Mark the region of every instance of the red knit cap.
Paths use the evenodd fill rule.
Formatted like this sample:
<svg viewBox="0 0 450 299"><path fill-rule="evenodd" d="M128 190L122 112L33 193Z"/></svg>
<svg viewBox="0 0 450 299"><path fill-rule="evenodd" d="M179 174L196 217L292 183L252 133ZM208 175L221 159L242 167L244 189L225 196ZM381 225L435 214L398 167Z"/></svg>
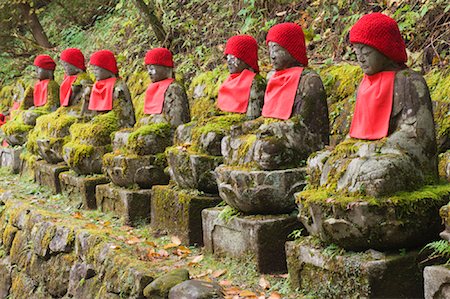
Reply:
<svg viewBox="0 0 450 299"><path fill-rule="evenodd" d="M101 50L92 54L90 58L90 64L93 65L103 68L112 72L115 74L118 74L118 70L116 60L114 55L111 51L107 50Z"/></svg>
<svg viewBox="0 0 450 299"><path fill-rule="evenodd" d="M39 55L35 58L34 63L34 65L43 69L51 70L55 70L56 66L56 64L52 58L48 55Z"/></svg>
<svg viewBox="0 0 450 299"><path fill-rule="evenodd" d="M357 21L350 31L350 43L361 43L373 47L392 60L398 63L405 63L407 60L407 56L405 43L402 37L397 24L395 20L381 13L372 13L362 17L361 19Z"/></svg>
<svg viewBox="0 0 450 299"><path fill-rule="evenodd" d="M147 52L144 60L146 65L150 65L150 64L170 67L174 67L173 58L173 56L169 49L163 48L155 48Z"/></svg>
<svg viewBox="0 0 450 299"><path fill-rule="evenodd" d="M258 58L258 47L257 42L252 36L246 35L237 35L228 39L225 49L224 53L225 55L230 54L242 60L254 70L259 73Z"/></svg>
<svg viewBox="0 0 450 299"><path fill-rule="evenodd" d="M298 25L294 23L282 23L274 26L270 29L267 35L266 40L267 45L270 41L275 42L281 46L285 49L299 62L304 66L308 66L308 59L306 54L306 50L304 34L302 28Z"/></svg>
<svg viewBox="0 0 450 299"><path fill-rule="evenodd" d="M76 67L82 70L86 70L85 61L84 55L82 53L79 49L75 48L68 48L61 52L60 59L66 62L71 64Z"/></svg>

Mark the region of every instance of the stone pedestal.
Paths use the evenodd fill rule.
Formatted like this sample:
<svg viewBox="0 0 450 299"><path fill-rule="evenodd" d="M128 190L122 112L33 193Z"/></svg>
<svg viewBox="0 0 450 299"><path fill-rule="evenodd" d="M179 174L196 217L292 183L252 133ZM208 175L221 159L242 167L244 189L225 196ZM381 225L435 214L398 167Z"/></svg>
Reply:
<svg viewBox="0 0 450 299"><path fill-rule="evenodd" d="M418 251L384 253L372 250L357 253L345 251L336 246L322 247L308 237L300 241L286 242L286 251L289 274L292 288L298 288L310 292L313 298L423 298L423 284L421 271L417 259Z"/></svg>
<svg viewBox="0 0 450 299"><path fill-rule="evenodd" d="M200 246L203 245L202 218L202 210L213 207L220 203L221 199L216 196L200 195L193 190L176 190L171 186L153 186L152 193L151 224L153 228L164 230L171 234L178 236L185 244L193 245L196 244Z"/></svg>
<svg viewBox="0 0 450 299"><path fill-rule="evenodd" d="M151 201L151 189L142 189L134 190L122 188L109 183L110 184L105 184L96 186L96 202L97 208L104 212L112 212L123 218L124 224L133 225L147 223L150 221Z"/></svg>
<svg viewBox="0 0 450 299"><path fill-rule="evenodd" d="M61 188L62 193L67 194L69 198L75 201L79 199L82 203L85 209L97 209L95 191L97 185L105 184L110 183L106 176L102 175L87 176L79 175L72 171L67 172L62 172L59 177L60 178Z"/></svg>
<svg viewBox="0 0 450 299"><path fill-rule="evenodd" d="M216 254L222 253L234 257L240 257L249 254L254 255L259 273L263 273L286 272L286 258L284 246L289 234L294 230L302 228L295 215L262 215L236 216L226 220L218 217L223 208L211 208L202 211L204 245L206 249Z"/></svg>
<svg viewBox="0 0 450 299"><path fill-rule="evenodd" d="M50 164L43 160L36 162L35 169L35 179L38 184L46 186L50 188L54 194L61 193L61 186L59 176L60 173L68 171L70 168L64 163Z"/></svg>
<svg viewBox="0 0 450 299"><path fill-rule="evenodd" d="M21 153L23 149L23 147L14 148L10 147L0 147L0 166L3 167L10 168L13 173L19 173L21 165L20 156Z"/></svg>
<svg viewBox="0 0 450 299"><path fill-rule="evenodd" d="M423 273L424 277L424 287L425 299L434 299L438 298L441 299L450 298L450 268L443 266L429 266L425 268Z"/></svg>

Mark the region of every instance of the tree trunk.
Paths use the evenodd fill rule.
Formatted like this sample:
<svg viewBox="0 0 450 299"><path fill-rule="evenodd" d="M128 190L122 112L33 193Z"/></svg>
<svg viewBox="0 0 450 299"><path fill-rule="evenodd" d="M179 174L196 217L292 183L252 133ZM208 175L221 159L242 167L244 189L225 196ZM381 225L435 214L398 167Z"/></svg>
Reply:
<svg viewBox="0 0 450 299"><path fill-rule="evenodd" d="M33 36L38 45L45 48L52 48L53 46L48 39L40 22L37 16L33 10L31 10L31 8L28 3L21 3L20 6L21 11L23 16L26 21Z"/></svg>
<svg viewBox="0 0 450 299"><path fill-rule="evenodd" d="M150 2L149 6L142 0L133 0L134 4L138 9L143 19L147 26L151 26L159 42L161 42L162 46L167 47L171 44L171 39L169 35L165 31L162 24L159 20L154 13L154 5Z"/></svg>

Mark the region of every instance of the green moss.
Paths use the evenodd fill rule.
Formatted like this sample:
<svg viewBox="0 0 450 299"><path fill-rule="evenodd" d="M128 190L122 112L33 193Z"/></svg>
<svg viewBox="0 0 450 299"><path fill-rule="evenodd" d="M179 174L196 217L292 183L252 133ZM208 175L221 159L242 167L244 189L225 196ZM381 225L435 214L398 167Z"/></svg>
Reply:
<svg viewBox="0 0 450 299"><path fill-rule="evenodd" d="M227 223L236 217L242 215L242 213L238 210L232 207L227 205L221 210L218 216L219 218Z"/></svg>
<svg viewBox="0 0 450 299"><path fill-rule="evenodd" d="M96 141L101 144L109 144L111 141L111 134L119 129L119 121L117 115L114 110L110 112L98 115L93 118L91 122L85 123L77 123L73 124L70 128L70 133L72 137L71 142L81 142L95 138Z"/></svg>
<svg viewBox="0 0 450 299"><path fill-rule="evenodd" d="M89 157L93 154L95 149L93 145L82 144L70 141L65 146L72 149L70 153L70 155L67 162L70 167L74 167L78 166L81 160Z"/></svg>

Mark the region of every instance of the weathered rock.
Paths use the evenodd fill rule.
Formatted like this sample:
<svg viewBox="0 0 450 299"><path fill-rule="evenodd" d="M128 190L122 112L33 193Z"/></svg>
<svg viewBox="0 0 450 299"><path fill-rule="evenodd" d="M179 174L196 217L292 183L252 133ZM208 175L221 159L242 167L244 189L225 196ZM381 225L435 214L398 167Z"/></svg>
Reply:
<svg viewBox="0 0 450 299"><path fill-rule="evenodd" d="M450 150L446 151L448 152L442 153L439 157L439 173L440 177L442 177L446 179L450 182Z"/></svg>
<svg viewBox="0 0 450 299"><path fill-rule="evenodd" d="M73 230L67 227L64 227L60 226L56 228L55 234L49 245L49 249L50 249L52 253L62 253L60 252L68 253L72 251L74 243L74 234Z"/></svg>
<svg viewBox="0 0 450 299"><path fill-rule="evenodd" d="M102 173L102 157L107 153L111 151L110 145L102 146L94 146L90 154L77 154L77 149L70 146L70 142L69 144L64 146L63 151L63 156L66 163L72 160L74 156L78 155L77 163L72 163L72 165L69 163L70 168L78 174L83 175L99 174Z"/></svg>
<svg viewBox="0 0 450 299"><path fill-rule="evenodd" d="M54 224L50 222L43 222L35 225L31 233L33 242L33 252L37 255L43 258L49 258L50 250L49 246L56 232L56 228Z"/></svg>
<svg viewBox="0 0 450 299"><path fill-rule="evenodd" d="M247 255L253 255L259 272L264 273L282 272L286 270L286 257L284 248L284 244L287 240L290 233L297 229L301 229L301 224L297 220L295 215L265 215L243 216L236 216L226 220L221 218L219 215L223 208L210 208L202 211L203 229L203 237L205 248L215 254L224 254L234 257L243 257Z"/></svg>
<svg viewBox="0 0 450 299"><path fill-rule="evenodd" d="M74 201L80 201L85 209L97 209L96 200L96 186L109 183L109 179L105 176L101 175L91 176L80 176L73 172L69 171L70 172L62 172L59 177L60 178L61 188L62 193L67 194L70 199Z"/></svg>
<svg viewBox="0 0 450 299"><path fill-rule="evenodd" d="M429 266L425 268L423 273L424 279L425 299L441 299L450 298L450 268L443 266Z"/></svg>
<svg viewBox="0 0 450 299"><path fill-rule="evenodd" d="M111 184L104 184L96 186L96 202L97 208L104 212L113 212L122 218L124 223L131 225L135 225L145 223L150 221L151 201L152 201L151 190L146 189L140 190L131 190L118 187L110 183Z"/></svg>
<svg viewBox="0 0 450 299"><path fill-rule="evenodd" d="M0 259L0 298L6 298L10 295L11 279L12 267L9 256Z"/></svg>
<svg viewBox="0 0 450 299"><path fill-rule="evenodd" d="M187 144L192 142L192 128L195 127L195 126L197 122L193 121L186 124L183 124L177 127L174 133L174 144L180 145L183 144Z"/></svg>
<svg viewBox="0 0 450 299"><path fill-rule="evenodd" d="M191 245L197 244L199 246L203 245L202 218L201 213L203 209L214 207L222 201L219 197L213 197L199 194L193 190L178 190L170 186L153 186L152 190L151 225L153 228L163 230L171 234L179 237L183 243Z"/></svg>
<svg viewBox="0 0 450 299"><path fill-rule="evenodd" d="M37 149L40 156L47 162L51 164L56 164L64 161L62 154L63 150L63 146L66 141L63 138L59 138L55 141L51 142L50 139L40 139L36 140Z"/></svg>
<svg viewBox="0 0 450 299"><path fill-rule="evenodd" d="M294 210L295 204L294 193L301 191L304 187L306 183L305 178L306 173L304 168L296 168L284 170L266 171L254 171L221 165L215 169L216 176L220 197L229 205L245 213L252 214L277 214L288 213Z"/></svg>
<svg viewBox="0 0 450 299"><path fill-rule="evenodd" d="M440 233L440 236L441 238L450 242L450 204L447 204L440 209L440 215L442 219L442 221L445 226L445 230Z"/></svg>
<svg viewBox="0 0 450 299"><path fill-rule="evenodd" d="M172 271L157 278L153 281L147 286L145 287L144 292L144 296L147 298L157 299L158 298L167 298L171 288L189 279L189 271L185 269L178 269Z"/></svg>
<svg viewBox="0 0 450 299"><path fill-rule="evenodd" d="M70 270L68 289L68 294L76 298L90 298L88 297L79 297L82 295L86 295L93 296L93 293L88 293L86 294L85 290L94 291L94 289L92 289L90 284L95 280L91 278L96 277L96 272L93 265L89 264L81 263L74 263ZM98 285L98 280L96 280L96 281Z"/></svg>
<svg viewBox="0 0 450 299"><path fill-rule="evenodd" d="M38 184L49 187L54 194L61 193L61 187L59 175L61 173L69 170L69 167L63 163L59 164L50 164L45 161L37 161L35 165L35 179Z"/></svg>
<svg viewBox="0 0 450 299"><path fill-rule="evenodd" d="M332 249L320 247L317 242L313 242L308 238L300 241L286 242L286 250L289 276L293 288L299 288L309 292L313 297L324 298L421 298L423 294L423 283L421 270L417 261L418 251L409 251L405 253L384 253L372 251L361 253L346 252L337 248Z"/></svg>
<svg viewBox="0 0 450 299"><path fill-rule="evenodd" d="M217 283L197 280L188 280L177 285L172 288L169 293L169 299L219 299L224 298L221 287Z"/></svg>
<svg viewBox="0 0 450 299"><path fill-rule="evenodd" d="M23 149L23 147L14 148L10 147L0 147L0 166L3 167L9 168L14 173L19 173L21 166L21 164L20 155Z"/></svg>

